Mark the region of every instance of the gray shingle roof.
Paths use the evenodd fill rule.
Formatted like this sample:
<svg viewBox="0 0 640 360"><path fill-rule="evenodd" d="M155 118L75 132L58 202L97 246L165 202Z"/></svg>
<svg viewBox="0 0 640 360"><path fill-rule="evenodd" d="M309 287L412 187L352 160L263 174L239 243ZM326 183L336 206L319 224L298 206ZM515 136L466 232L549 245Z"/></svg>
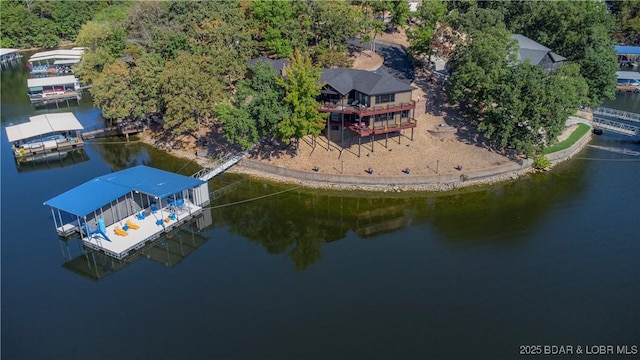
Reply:
<svg viewBox="0 0 640 360"><path fill-rule="evenodd" d="M276 72L278 74L282 75L283 73L284 68L289 64L288 60L284 59L278 59L274 60L263 56L249 60L249 66L253 66L257 63L260 62L264 62L270 64Z"/></svg>
<svg viewBox="0 0 640 360"><path fill-rule="evenodd" d="M519 45L518 60L523 61L530 60L531 64L536 65L540 64L541 60L545 57L546 54L549 54L551 58L554 62L558 62L565 61L566 58L554 53L548 48L523 35L519 34L512 34L510 38L517 40Z"/></svg>
<svg viewBox="0 0 640 360"><path fill-rule="evenodd" d="M352 89L368 95L377 95L412 91L413 87L398 80L393 76L386 74L380 74L373 72L361 70L347 69L335 69L332 68L323 70L320 80L321 83L326 83L343 95L348 94Z"/></svg>

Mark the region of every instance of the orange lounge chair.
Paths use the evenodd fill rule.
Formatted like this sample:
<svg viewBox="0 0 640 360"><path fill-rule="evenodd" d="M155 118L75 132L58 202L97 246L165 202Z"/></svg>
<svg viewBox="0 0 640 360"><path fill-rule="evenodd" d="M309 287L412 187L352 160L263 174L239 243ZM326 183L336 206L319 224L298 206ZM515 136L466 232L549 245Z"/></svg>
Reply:
<svg viewBox="0 0 640 360"><path fill-rule="evenodd" d="M129 234L126 231L119 227L116 227L114 230L115 233L120 236L126 236Z"/></svg>
<svg viewBox="0 0 640 360"><path fill-rule="evenodd" d="M132 229L136 230L140 228L140 226L134 223L130 220L127 220L126 225L131 229Z"/></svg>

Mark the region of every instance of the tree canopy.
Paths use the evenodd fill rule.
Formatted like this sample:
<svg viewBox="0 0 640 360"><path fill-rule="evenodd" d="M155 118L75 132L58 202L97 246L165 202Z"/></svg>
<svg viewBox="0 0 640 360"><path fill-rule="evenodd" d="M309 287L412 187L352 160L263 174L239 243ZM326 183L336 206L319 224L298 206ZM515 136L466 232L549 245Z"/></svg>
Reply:
<svg viewBox="0 0 640 360"><path fill-rule="evenodd" d="M299 148L299 140L303 137L309 135L318 136L324 127L324 121L328 114L323 114L318 111L320 105L316 99L319 94L322 87L319 81L320 77L320 70L316 68L312 65L310 57L302 55L298 49L290 59L290 63L285 69L286 76L283 78L278 78L277 83L285 89L285 96L284 101L290 106L291 112L288 116L281 121L278 128L281 138L285 143L289 143L292 138L296 140L296 152Z"/></svg>
<svg viewBox="0 0 640 360"><path fill-rule="evenodd" d="M0 46L11 48L55 48L63 41L74 41L81 26L93 17L96 13L109 6L107 1L62 1L28 0L24 1L14 0L3 0L1 4L0 19Z"/></svg>
<svg viewBox="0 0 640 360"><path fill-rule="evenodd" d="M586 104L592 106L597 106L605 99L610 99L614 97L616 78L615 72L619 69L610 33L615 30L613 17L608 13L604 3L595 1L574 1L540 2L526 1L524 2L512 2L510 15L505 18L508 22L508 27L515 33L520 33L552 49L555 53L559 54L580 65L581 76L585 79L589 87L589 92Z"/></svg>
<svg viewBox="0 0 640 360"><path fill-rule="evenodd" d="M575 64L565 64L555 73L545 73L541 67L517 60L517 43L510 38L510 34L503 26L487 29L483 36L474 37L467 46L458 47L454 52L452 60L452 74L448 88L449 101L462 103L462 110L465 115L482 132L492 145L499 149L510 147L531 155L553 142L561 132L567 119L587 97L587 83L579 74L579 66Z"/></svg>
<svg viewBox="0 0 640 360"><path fill-rule="evenodd" d="M285 95L284 88L276 83L278 76L270 64L260 61L251 68L252 76L238 83L238 91L233 102L222 104L216 108L216 117L222 124L225 135L228 141L239 145L246 150L258 142L260 138L271 138L277 133L279 123L290 115L290 110L282 101Z"/></svg>

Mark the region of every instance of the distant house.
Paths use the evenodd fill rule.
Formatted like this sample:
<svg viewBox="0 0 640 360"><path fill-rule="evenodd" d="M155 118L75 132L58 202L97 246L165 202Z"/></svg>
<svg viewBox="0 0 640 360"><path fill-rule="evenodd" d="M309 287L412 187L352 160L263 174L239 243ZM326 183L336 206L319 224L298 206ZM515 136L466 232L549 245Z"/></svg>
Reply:
<svg viewBox="0 0 640 360"><path fill-rule="evenodd" d="M413 139L413 128L417 127L414 117L415 103L412 99L413 87L388 74L381 74L362 70L346 69L324 69L320 79L323 86L318 100L321 104L320 112L330 113L329 120L330 130L340 130L347 129L361 138L379 134L399 133L406 129L411 129Z"/></svg>
<svg viewBox="0 0 640 360"><path fill-rule="evenodd" d="M263 56L256 58L252 59L248 62L250 67L254 66L257 62L263 62L271 65L278 75L285 76L285 67L289 65L289 61L286 59L271 59Z"/></svg>
<svg viewBox="0 0 640 360"><path fill-rule="evenodd" d="M510 38L517 40L519 46L518 57L519 62L529 60L532 65L540 65L545 72L555 72L567 59L564 57L553 52L548 48L523 35L517 34L513 34Z"/></svg>

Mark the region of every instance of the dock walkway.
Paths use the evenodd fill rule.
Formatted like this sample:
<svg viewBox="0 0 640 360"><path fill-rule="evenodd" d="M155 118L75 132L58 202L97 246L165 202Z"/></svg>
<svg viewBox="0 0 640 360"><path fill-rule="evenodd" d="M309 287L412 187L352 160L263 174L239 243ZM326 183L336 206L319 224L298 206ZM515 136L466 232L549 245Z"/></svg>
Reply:
<svg viewBox="0 0 640 360"><path fill-rule="evenodd" d="M197 178L204 181L207 181L220 174L243 159L247 154L246 152L242 152L224 158L214 162L211 164L206 166L198 172L192 175L192 177Z"/></svg>
<svg viewBox="0 0 640 360"><path fill-rule="evenodd" d="M593 126L597 129L605 130L624 135L631 136L636 136L640 135L640 114L614 109L601 107L593 108Z"/></svg>

